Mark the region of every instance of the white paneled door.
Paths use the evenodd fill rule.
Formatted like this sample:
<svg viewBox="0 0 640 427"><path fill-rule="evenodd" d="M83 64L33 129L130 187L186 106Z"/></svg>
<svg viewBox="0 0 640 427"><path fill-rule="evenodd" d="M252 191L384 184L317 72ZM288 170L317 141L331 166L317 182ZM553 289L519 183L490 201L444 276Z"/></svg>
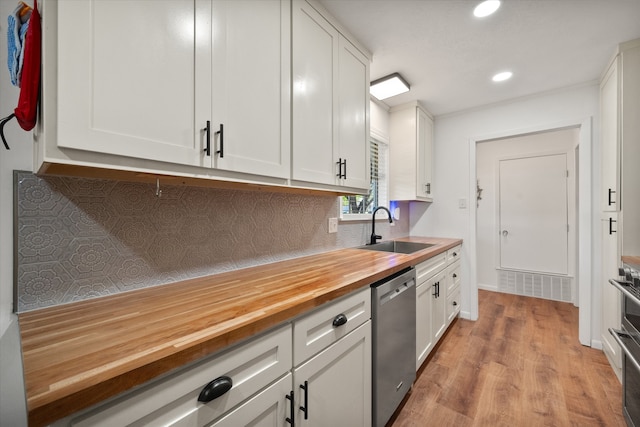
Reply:
<svg viewBox="0 0 640 427"><path fill-rule="evenodd" d="M565 154L558 154L514 159L501 160L499 168L499 210L500 268L556 274L568 274L567 160Z"/></svg>

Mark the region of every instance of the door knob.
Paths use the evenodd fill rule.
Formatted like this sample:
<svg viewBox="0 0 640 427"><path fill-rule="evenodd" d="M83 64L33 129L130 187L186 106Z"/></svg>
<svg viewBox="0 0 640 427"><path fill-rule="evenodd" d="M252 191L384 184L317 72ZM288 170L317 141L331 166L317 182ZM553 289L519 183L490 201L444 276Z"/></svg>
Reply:
<svg viewBox="0 0 640 427"><path fill-rule="evenodd" d="M502 233L502 234L505 238L508 234L508 231L507 230L503 230Z"/></svg>

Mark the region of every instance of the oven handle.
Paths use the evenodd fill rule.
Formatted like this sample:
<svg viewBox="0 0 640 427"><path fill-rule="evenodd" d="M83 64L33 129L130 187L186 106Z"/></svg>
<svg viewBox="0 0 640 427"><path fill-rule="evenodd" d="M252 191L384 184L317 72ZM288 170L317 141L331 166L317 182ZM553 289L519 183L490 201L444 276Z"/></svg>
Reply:
<svg viewBox="0 0 640 427"><path fill-rule="evenodd" d="M615 287L619 290L627 297L631 299L635 304L640 306L640 299L625 288L629 286L618 281L613 279L609 279L609 283Z"/></svg>
<svg viewBox="0 0 640 427"><path fill-rule="evenodd" d="M636 370L640 372L640 364L634 357L631 353L627 346L623 342L621 336L624 336L632 339L626 332L614 329L615 328L609 328L608 330L615 340L620 346L629 360L631 360L636 369Z"/></svg>

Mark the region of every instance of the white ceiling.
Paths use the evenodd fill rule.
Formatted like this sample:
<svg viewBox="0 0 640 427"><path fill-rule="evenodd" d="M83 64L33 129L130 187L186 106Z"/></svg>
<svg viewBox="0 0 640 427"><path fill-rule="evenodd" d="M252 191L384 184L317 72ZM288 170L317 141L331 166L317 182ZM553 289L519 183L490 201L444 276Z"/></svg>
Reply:
<svg viewBox="0 0 640 427"><path fill-rule="evenodd" d="M417 99L421 101L433 115L439 115L569 86L596 81L612 56L618 43L640 37L640 0L505 0L494 15L481 19L473 17L472 10L479 1L471 0L320 0L323 6L365 46L372 52L371 80L399 71L411 85L410 92L385 100L386 105L393 106ZM491 81L492 74L509 69L515 74L511 80L497 84Z"/></svg>

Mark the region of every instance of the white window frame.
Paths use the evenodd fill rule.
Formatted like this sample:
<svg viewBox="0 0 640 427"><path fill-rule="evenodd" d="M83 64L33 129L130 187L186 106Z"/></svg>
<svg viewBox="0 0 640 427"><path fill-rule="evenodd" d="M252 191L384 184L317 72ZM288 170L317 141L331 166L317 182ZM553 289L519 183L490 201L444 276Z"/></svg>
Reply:
<svg viewBox="0 0 640 427"><path fill-rule="evenodd" d="M386 147L386 160L382 174L384 177L385 185L386 199L379 205L389 208L390 200L388 199L389 191L389 154L390 146L388 137L385 136L374 131L371 131L369 142L374 140L380 144L384 144ZM342 212L342 195L337 198L339 217L340 221L371 221L371 213L365 213L351 214ZM387 213L383 211L376 212L376 219L387 219Z"/></svg>

